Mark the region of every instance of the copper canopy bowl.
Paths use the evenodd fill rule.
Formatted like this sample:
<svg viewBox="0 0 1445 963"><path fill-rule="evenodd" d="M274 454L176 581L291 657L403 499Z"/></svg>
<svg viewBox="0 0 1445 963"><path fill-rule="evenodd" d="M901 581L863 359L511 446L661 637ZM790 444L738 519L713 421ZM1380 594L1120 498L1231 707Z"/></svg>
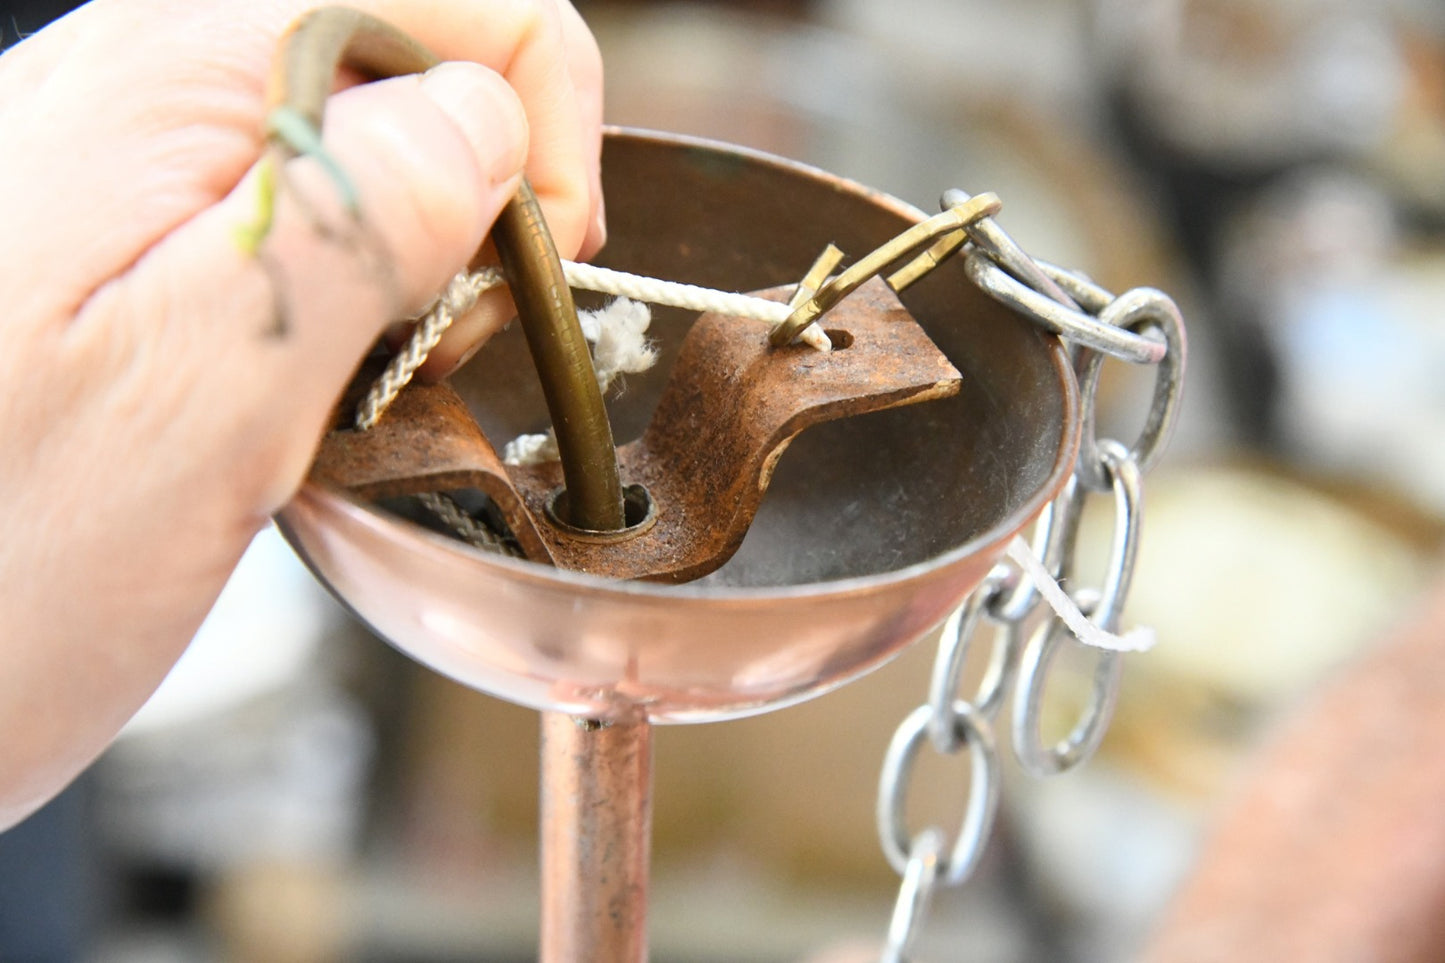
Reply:
<svg viewBox="0 0 1445 963"><path fill-rule="evenodd" d="M977 291L956 257L903 292L903 304L963 376L956 396L809 427L787 447L742 547L717 571L683 586L609 579L485 553L319 484L308 483L278 517L285 537L330 590L383 638L431 668L472 687L527 706L591 719L644 716L658 723L710 721L748 715L815 696L869 671L936 626L989 571L1010 541L1055 496L1073 468L1080 426L1078 391L1063 345ZM603 165L610 238L598 264L738 292L796 283L829 242L856 257L924 217L903 202L809 167L736 147L650 133L609 131ZM513 325L451 380L485 433L496 444L547 425L547 413L523 337ZM637 437L647 425L694 313L656 307L651 331L663 354L651 372L630 378L608 408L618 443ZM739 413L716 409L705 417L734 419Z"/></svg>

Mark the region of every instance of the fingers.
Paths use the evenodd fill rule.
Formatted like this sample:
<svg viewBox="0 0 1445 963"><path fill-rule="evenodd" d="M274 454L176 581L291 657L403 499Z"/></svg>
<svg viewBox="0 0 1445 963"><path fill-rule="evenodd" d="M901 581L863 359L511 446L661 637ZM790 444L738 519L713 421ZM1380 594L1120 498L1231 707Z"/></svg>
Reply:
<svg viewBox="0 0 1445 963"><path fill-rule="evenodd" d="M526 110L532 138L526 173L542 205L559 252L568 259L578 257L593 228L600 163L598 154L602 111L601 68L595 45L576 13L564 0L364 0L356 5L407 31L445 60L471 60L495 68L515 88ZM289 0L295 16L311 5L310 0Z"/></svg>
<svg viewBox="0 0 1445 963"><path fill-rule="evenodd" d="M10 148L0 154L0 242L28 255L20 272L28 283L6 304L27 307L40 324L62 323L96 285L126 269L164 236L228 194L251 167L262 147L266 81L276 57L278 37L316 0L95 0L0 58L0 119ZM564 258L596 242L597 143L601 112L600 66L575 13L555 0L355 0L354 4L410 33L444 59L478 62L502 73L522 101L531 133L527 170ZM34 189L50 183L64 189Z"/></svg>
<svg viewBox="0 0 1445 963"><path fill-rule="evenodd" d="M603 104L603 62L595 38L573 6L566 0L559 0L564 44L573 85L577 93L589 183L589 197L591 204L587 232L578 255L579 260L589 259L601 249L606 240L605 203L601 186L601 163Z"/></svg>
<svg viewBox="0 0 1445 963"><path fill-rule="evenodd" d="M399 0L371 0L371 11L411 33L441 56L495 64L517 91L528 113L532 146L526 172L546 215L548 226L561 258L592 257L606 240L600 174L603 102L601 57L593 36L568 0L517 0L498 10L496 4L434 3L428 7L428 22L415 22L415 4ZM430 354L419 375L430 381L452 373L516 313L505 290L486 294L474 308L456 322Z"/></svg>
<svg viewBox="0 0 1445 963"><path fill-rule="evenodd" d="M422 40L443 58L489 65L444 67L428 76L367 85L336 95L328 111L324 145L356 187L361 221L350 219L325 166L305 157L286 165L276 218L260 260L241 250L235 232L256 219L266 82L282 31L317 0L96 0L0 59L0 211L0 246L11 257L0 277L8 333L1 424L14 470L0 469L9 509L0 516L0 566L13 576L0 590L9 673L0 721L26 743L0 766L0 820L43 798L95 754L176 657L256 526L283 504L299 485L341 386L386 321L417 309L467 261L527 165L565 256L582 249L594 218L596 98L580 90L563 18L553 0L352 0Z"/></svg>
<svg viewBox="0 0 1445 963"><path fill-rule="evenodd" d="M604 200L601 189L600 160L602 141L603 65L596 41L575 8L565 0L558 0L559 30L565 52L562 61L566 66L577 104L577 129L582 132L580 161L586 176L587 207L583 223L585 228L578 250L568 254L571 236L565 223L578 212L566 194L548 193L546 182L534 182L562 257L586 260L601 250L606 238ZM512 300L503 289L484 296L474 308L455 321L418 373L425 380L435 380L447 376L467 361L489 338L516 315Z"/></svg>
<svg viewBox="0 0 1445 963"><path fill-rule="evenodd" d="M424 381L432 382L447 377L467 362L496 333L508 324L518 314L509 293L504 287L483 293L475 306L456 319L427 357L417 374Z"/></svg>
<svg viewBox="0 0 1445 963"><path fill-rule="evenodd" d="M280 184L275 220L259 261L238 247L236 232L257 217L259 172L251 174L231 195L168 236L116 282L97 294L76 320L71 341L120 358L128 372L106 372L101 358L76 358L95 377L149 386L162 394L142 409L153 423L137 427L211 459L229 488L246 494L246 510L266 514L279 508L299 484L340 387L388 320L420 309L466 262L519 182L527 141L526 119L512 89L492 71L470 64L446 64L422 77L406 77L354 88L332 98L325 135L325 146L353 182L361 203L359 223L350 218L331 172L309 157L290 161Z"/></svg>

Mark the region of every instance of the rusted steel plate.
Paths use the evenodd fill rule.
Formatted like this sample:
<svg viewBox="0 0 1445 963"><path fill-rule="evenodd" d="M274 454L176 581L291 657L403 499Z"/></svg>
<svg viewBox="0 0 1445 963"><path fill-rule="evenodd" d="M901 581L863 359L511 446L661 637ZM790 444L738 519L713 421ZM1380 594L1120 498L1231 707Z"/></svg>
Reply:
<svg viewBox="0 0 1445 963"><path fill-rule="evenodd" d="M369 433L340 428L328 435L311 477L369 498L476 487L494 499L530 559L617 578L680 582L699 578L725 563L743 540L787 443L805 428L826 421L957 394L961 376L882 282L874 279L832 310L824 323L840 346L826 355L804 346L770 348L767 324L714 314L701 315L690 330L644 437L618 450L624 484L645 486L652 499L653 517L633 530L601 536L576 531L554 522L546 507L561 485L560 465L504 466L455 393L445 385L409 387ZM761 295L784 301L791 290L777 287Z"/></svg>
<svg viewBox="0 0 1445 963"><path fill-rule="evenodd" d="M482 491L496 503L528 559L551 563L552 557L501 460L456 392L447 383L425 384L414 382L401 392L378 423L365 432L349 426L357 402L385 365L371 362L362 368L339 406L335 427L326 435L309 475L312 481L349 491L362 499L373 500L431 492L470 489Z"/></svg>

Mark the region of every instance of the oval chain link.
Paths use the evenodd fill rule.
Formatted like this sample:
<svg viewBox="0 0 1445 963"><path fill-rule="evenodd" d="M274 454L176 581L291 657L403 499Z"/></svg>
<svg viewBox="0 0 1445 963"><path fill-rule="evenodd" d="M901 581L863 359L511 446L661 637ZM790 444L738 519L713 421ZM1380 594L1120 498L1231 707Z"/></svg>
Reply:
<svg viewBox="0 0 1445 963"><path fill-rule="evenodd" d="M1157 332L1168 349L1158 363L1151 405L1139 437L1129 450L1141 473L1147 473L1156 464L1173 429L1181 403L1184 372L1185 340L1182 317L1173 301L1161 292L1151 288L1137 288L1126 292L1107 305L1099 314L1100 321L1116 326L1121 330ZM1082 483L1091 490L1102 491L1108 487L1101 465L1096 423L1096 400L1104 356L1098 350L1084 350L1076 358L1076 370L1083 407L1081 443L1076 472Z"/></svg>
<svg viewBox="0 0 1445 963"><path fill-rule="evenodd" d="M882 963L908 962L938 885L958 886L977 868L998 808L1000 775L993 725L1012 687L1014 751L1022 768L1038 777L1058 773L1086 761L1101 743L1117 700L1123 661L1119 652L1100 652L1094 671L1090 702L1069 735L1052 747L1040 744L1040 718L1051 667L1069 629L1052 613L1020 644L1041 598L1036 586L1010 565L997 566L944 625L926 702L905 718L890 742L880 779L877 820L882 849L902 879ZM1182 395L1187 346L1182 319L1172 299L1152 288L1135 288L1117 297L1086 277L1031 258L992 218L984 215L964 227L968 242L963 253L967 275L987 294L1072 344L1083 406L1081 450L1073 478L1036 524L1031 547L1057 581L1068 582L1074 570L1083 503L1090 492L1113 491L1115 519L1107 573L1100 590L1075 590L1070 597L1095 624L1112 633L1121 620L1137 557L1142 505L1142 476L1155 465L1172 431ZM908 790L924 739L942 756L970 753L971 778L959 835L949 848L945 831L931 826L910 837L904 817ZM1145 424L1133 446L1097 437L1095 410L1104 357L1159 367ZM964 666L977 629L987 621L996 634L985 676L970 697L959 698ZM968 193L949 190L942 199L945 211L970 202Z"/></svg>
<svg viewBox="0 0 1445 963"><path fill-rule="evenodd" d="M1001 267L985 251L975 250L966 255L965 265L970 279L987 294L1016 311L1025 315L1047 330L1069 341L1133 363L1156 364L1165 356L1167 348L1161 341L1118 328L1078 308L1058 302L1021 282Z"/></svg>
<svg viewBox="0 0 1445 963"><path fill-rule="evenodd" d="M1014 753L1022 768L1033 776L1042 778L1064 772L1091 758L1102 742L1115 707L1122 678L1122 652L1099 650L1093 676L1090 700L1078 722L1064 739L1052 746L1042 746L1040 732L1043 697L1051 663L1069 630L1060 619L1051 618L1037 629L1023 652L1014 704L1013 725ZM1085 615L1092 615L1098 600L1098 592L1086 590L1075 597Z"/></svg>
<svg viewBox="0 0 1445 963"><path fill-rule="evenodd" d="M1002 594L1011 570L999 565L945 623L930 682L928 704L933 711L928 724L928 734L937 752L947 755L959 751L959 735L954 704L960 697L961 678L974 637L981 623L987 619L995 627L995 639L986 673L974 694L964 700L991 722L997 717L1007 697L1016 661L1019 635L1018 625L997 620L990 615L991 603Z"/></svg>
<svg viewBox="0 0 1445 963"><path fill-rule="evenodd" d="M1013 705L1013 742L1015 755L1023 768L1039 778L1068 770L1092 757L1102 740L1112 715L1122 677L1122 655L1117 652L1099 652L1090 699L1082 717L1064 740L1051 748L1040 745L1040 715L1051 662L1068 631L1059 618L1051 617L1037 630L1022 653ZM1072 596L1083 612L1105 631L1116 631L1128 593L1137 556L1141 514L1141 475L1131 453L1116 441L1104 441L1098 446L1114 498L1115 518L1110 556L1103 589L1098 592L1075 591ZM1051 526L1050 534L1067 531L1070 541L1058 549L1060 582L1071 581L1074 570L1078 524ZM1083 504L1081 481L1077 477L1070 481L1061 502L1077 519Z"/></svg>
<svg viewBox="0 0 1445 963"><path fill-rule="evenodd" d="M947 755L959 755L965 747L969 750L971 775L968 798L958 834L938 870L942 881L955 886L972 872L982 855L995 814L1000 793L998 756L991 724L972 704L959 699L952 705L956 745ZM885 755L877 808L877 824L882 847L891 865L902 875L908 867L911 836L906 827L906 803L911 777L920 750L926 742L933 708L923 704L915 709L897 730Z"/></svg>
<svg viewBox="0 0 1445 963"><path fill-rule="evenodd" d="M934 827L920 833L912 842L894 910L890 921L882 963L907 963L912 957L913 948L925 922L934 892L940 879L940 870L944 841L942 832Z"/></svg>

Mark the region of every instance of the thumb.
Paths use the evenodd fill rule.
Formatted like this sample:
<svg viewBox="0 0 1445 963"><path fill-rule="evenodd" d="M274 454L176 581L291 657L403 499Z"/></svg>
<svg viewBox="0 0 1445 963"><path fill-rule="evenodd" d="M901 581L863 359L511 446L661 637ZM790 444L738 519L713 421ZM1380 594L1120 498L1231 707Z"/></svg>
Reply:
<svg viewBox="0 0 1445 963"><path fill-rule="evenodd" d="M344 275L361 267L372 294L390 298L379 318L367 313L358 318L363 341L369 345L381 324L418 313L475 253L503 205L516 194L528 149L527 120L520 101L501 75L473 63L445 63L427 73L355 88L333 98L326 118L325 159L303 157L292 161L278 186L282 203L266 246L271 262L281 267L281 282L295 287L279 293L294 297L295 322L304 331L314 316L322 315L323 341L334 344L336 320L310 302L310 293L355 279ZM344 256L337 275L332 262L337 252ZM238 199L247 206L244 189Z"/></svg>
<svg viewBox="0 0 1445 963"><path fill-rule="evenodd" d="M501 76L476 64L448 63L427 73L350 88L330 99L323 137L326 160L306 155L290 161L276 179L274 218L258 255L249 255L237 236L256 221L263 171L258 165L226 198L168 235L86 307L85 315L110 314L104 325L121 344L146 344L143 354L131 355L126 377L163 386L168 400L152 434L206 453L229 487L254 501L244 510L267 515L285 503L302 479L335 401L359 360L389 321L418 312L473 255L503 205L516 193L527 150L527 126L521 104Z"/></svg>
<svg viewBox="0 0 1445 963"><path fill-rule="evenodd" d="M6 613L7 664L20 667L0 680L6 730L25 734L0 760L0 824L52 793L96 755L173 664L260 521L284 504L300 483L336 397L362 354L392 316L416 309L465 263L516 186L528 140L522 108L500 77L474 65L446 65L429 74L352 88L333 98L324 133L325 149L354 188L359 215L354 218L315 158L288 163L272 229L258 258L236 244L236 230L256 218L257 174L144 249L128 268L99 287L66 325L32 325L10 354L32 361L6 403L7 444L21 453L25 484L5 488L8 509L0 519L0 610ZM215 95L206 120L119 137L110 157L112 184L159 183L177 194L174 165L194 162L196 144L221 144L202 159L224 170L240 136L243 150L253 149L254 114L246 100L236 136L236 101ZM92 165L108 145L98 141L82 152ZM275 333L278 304L286 320L285 335Z"/></svg>

